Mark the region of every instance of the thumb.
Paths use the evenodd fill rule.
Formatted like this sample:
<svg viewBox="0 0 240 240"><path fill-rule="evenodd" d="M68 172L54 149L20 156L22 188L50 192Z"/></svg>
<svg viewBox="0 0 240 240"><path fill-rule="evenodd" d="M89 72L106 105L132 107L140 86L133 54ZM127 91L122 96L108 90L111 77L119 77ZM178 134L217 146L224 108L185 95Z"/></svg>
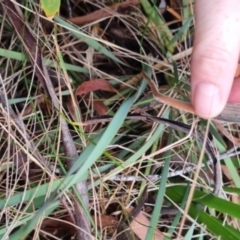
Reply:
<svg viewBox="0 0 240 240"><path fill-rule="evenodd" d="M240 13L239 15L240 4L240 0L221 0L217 1L197 0L195 5L196 11L196 21L194 45L191 63L191 74L192 100L196 113L202 117L207 118L212 118L219 114L223 109L227 101L231 88L239 57L240 37L240 28L239 24L240 20Z"/></svg>

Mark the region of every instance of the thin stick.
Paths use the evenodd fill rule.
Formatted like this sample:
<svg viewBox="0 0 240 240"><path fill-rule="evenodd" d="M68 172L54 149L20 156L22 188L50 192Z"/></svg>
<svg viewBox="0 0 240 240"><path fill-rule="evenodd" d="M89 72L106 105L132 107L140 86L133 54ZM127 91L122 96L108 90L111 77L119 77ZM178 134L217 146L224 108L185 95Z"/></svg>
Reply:
<svg viewBox="0 0 240 240"><path fill-rule="evenodd" d="M202 165L203 159L205 152L206 144L207 144L209 128L210 124L210 121L207 122L206 132L203 143L201 153L199 158L198 165L199 166L196 170L196 172L194 176L193 183L191 186L190 191L188 196L188 200L187 200L185 209L183 215L183 216L180 227L178 234L177 239L181 239L181 236L182 232L186 219L190 206L192 202L194 191L196 187L197 180L199 176L200 170Z"/></svg>
<svg viewBox="0 0 240 240"><path fill-rule="evenodd" d="M190 102L186 102L175 99L164 95L160 93L159 92L155 84L154 83L148 76L145 72L142 72L142 74L145 79L148 83L150 87L154 97L158 102L169 105L169 106L194 114L196 114L194 108ZM220 114L216 117L214 119L231 122L238 122L240 118L240 104L238 103L227 103L221 114Z"/></svg>

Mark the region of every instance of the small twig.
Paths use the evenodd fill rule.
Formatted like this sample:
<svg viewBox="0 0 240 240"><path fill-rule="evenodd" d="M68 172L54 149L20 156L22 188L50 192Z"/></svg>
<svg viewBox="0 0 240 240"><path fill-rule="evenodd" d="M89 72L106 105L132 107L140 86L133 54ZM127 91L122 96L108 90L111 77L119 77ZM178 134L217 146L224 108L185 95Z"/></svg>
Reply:
<svg viewBox="0 0 240 240"><path fill-rule="evenodd" d="M8 0L4 0L4 2L7 14L18 35L19 39L21 40L25 50L27 52L38 80L48 96L52 101L55 108L61 113L62 109L60 107L59 101L54 90L52 83L49 77L48 72L43 62L43 58L40 46L38 42L38 38L35 38L30 28L24 21L22 17L21 10L17 8L13 2ZM64 147L68 158L68 169L70 169L73 164L73 162L78 156L78 154L74 143L67 124L65 120L60 113L60 124L62 131L62 135ZM76 217L76 221L79 228L77 228L78 235L78 239L84 240L90 239L91 236L90 231L90 222L86 215L81 212L76 212L76 215L80 214L83 218ZM87 208L88 206L88 191L86 181L76 184L76 187L80 195L83 196L83 200ZM84 229L84 231L78 230L80 229Z"/></svg>
<svg viewBox="0 0 240 240"><path fill-rule="evenodd" d="M43 64L43 71L45 76L46 86L50 94L54 107L59 111L60 115L60 125L62 133L62 138L65 151L68 158L67 164L68 168L69 171L78 157L78 155L77 150L71 135L66 121L63 116L62 110L60 107L59 101L54 90L54 88L50 79L49 76L48 72L45 66ZM80 206L75 204L75 219L76 223L79 228L77 228L78 238L80 240L84 240L91 239L90 226L90 222L87 216L84 211ZM76 188L80 196L81 196L86 207L88 209L89 205L88 192L87 183L86 181L82 181L76 184Z"/></svg>
<svg viewBox="0 0 240 240"><path fill-rule="evenodd" d="M20 133L24 140L27 148L32 151L33 156L34 155L38 162L35 161L36 164L42 168L44 167L44 168L49 175L52 176L52 172L45 166L47 166L45 160L39 152L35 144L28 134L22 121L15 113L11 107L11 106L8 105L7 100L7 96L1 90L0 92L0 103L2 106L2 107L6 112L6 113L10 118L17 129L19 133ZM3 87L3 80L0 74L0 83Z"/></svg>
<svg viewBox="0 0 240 240"><path fill-rule="evenodd" d="M154 83L145 72L142 72L142 75L144 78L148 83L151 89L153 95L156 100L161 103L166 104L175 108L185 111L189 113L195 114L195 111L192 104L190 102L186 102L175 99L164 95L160 93L159 92L155 84ZM221 114L220 114L216 117L214 119L232 122L238 122L240 118L240 104L238 103L227 103Z"/></svg>
<svg viewBox="0 0 240 240"><path fill-rule="evenodd" d="M155 182L160 180L162 176L157 174L155 175L140 176L124 175L115 175L108 178L107 180L125 182L133 182L131 181L138 182L142 182L148 180L151 182ZM183 168L185 169L178 170L174 170L169 172L168 174L168 178L176 177L178 176L182 176L185 174L193 172L199 166L193 165L195 166L190 166ZM240 154L240 151L236 151L236 148L232 148L219 156L219 161L221 161L225 159L226 158L233 157ZM210 166L213 164L211 159L208 159L206 163L202 163L201 168L205 168L206 166ZM61 173L61 169L59 168L55 168L51 165L49 165L49 167L52 171L54 170L57 174Z"/></svg>
<svg viewBox="0 0 240 240"><path fill-rule="evenodd" d="M188 135L184 138L186 139L192 136L193 137L203 146L204 140L204 135L195 129L195 130L189 125L180 122L169 120L170 119L161 118L149 115L137 114L130 114L125 118L128 119L145 121L149 121L158 123L163 124L176 130L186 133ZM213 165L214 173L215 186L214 187L214 194L218 195L221 189L222 181L221 167L217 157L214 154L210 145L210 140L208 139L207 143L205 149L204 147L205 152L212 161ZM87 125L106 122L110 121L112 118L112 116L101 116L89 120L83 123L80 123L80 125ZM155 152L147 156L147 158L153 157L163 151L163 149L160 150ZM178 140L181 141L183 140Z"/></svg>
<svg viewBox="0 0 240 240"><path fill-rule="evenodd" d="M46 92L48 94L44 79L44 77L42 73L42 69L41 50L39 42L38 44L38 39L34 36L31 30L27 24L24 21L22 17L23 15L18 5L13 2L8 0L4 0L5 7L7 14L7 15L15 30L24 47L24 48L28 55L31 62L36 75L41 85Z"/></svg>
<svg viewBox="0 0 240 240"><path fill-rule="evenodd" d="M146 181L146 179L147 179L152 182L155 182L160 180L162 176L160 175L150 175L142 177L142 176L121 175L116 175L108 178L108 180L115 181L126 182L130 182L134 181L139 182ZM198 168L199 166L193 165L195 166L190 166L180 170L173 171L168 173L168 178L176 177L178 176L182 176L185 174L192 172ZM224 159L229 157L233 157L240 154L240 151L236 151L236 148L233 148L223 154L219 156L219 160L224 160ZM205 163L202 163L201 168L212 165L212 161L211 159L207 159L209 160Z"/></svg>
<svg viewBox="0 0 240 240"><path fill-rule="evenodd" d="M210 121L208 121L206 130L206 134L203 141L202 146L202 150L199 158L198 167L197 166L196 172L194 176L193 183L190 188L190 193L189 191L188 197L185 208L184 212L179 229L177 237L178 240L179 238L180 240L183 228L183 227L185 223L189 209L192 202L193 197L195 188L196 186L197 180L199 176L200 170L201 169L200 167L202 164L203 159L206 147L207 147L208 137L209 128L210 124ZM216 186L214 191L215 193L216 188ZM217 183L216 184L217 186Z"/></svg>
<svg viewBox="0 0 240 240"><path fill-rule="evenodd" d="M69 18L72 18L72 9L71 4L69 0L66 0L66 3L68 11Z"/></svg>
<svg viewBox="0 0 240 240"><path fill-rule="evenodd" d="M234 146L240 147L240 139L235 137L231 134L230 135L230 131L229 133L228 130L223 127L222 124L221 124L217 122L215 122L215 124L217 127L217 128L223 135L224 136L231 142L232 142Z"/></svg>

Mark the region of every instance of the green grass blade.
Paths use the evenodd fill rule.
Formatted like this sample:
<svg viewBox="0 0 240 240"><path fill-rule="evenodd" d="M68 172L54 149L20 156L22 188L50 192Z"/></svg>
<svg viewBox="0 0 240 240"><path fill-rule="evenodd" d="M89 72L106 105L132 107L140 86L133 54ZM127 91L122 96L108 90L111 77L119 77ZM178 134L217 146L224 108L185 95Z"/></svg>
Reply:
<svg viewBox="0 0 240 240"><path fill-rule="evenodd" d="M84 152L90 150L86 149L81 156L76 160L76 162L73 167L68 174L72 174L75 169L79 167L79 163L83 164L82 165L80 169L78 171L73 179L65 184L64 192L66 190L73 185L73 181L78 177L78 175L86 174L86 173L90 167L94 164L103 153L108 145L109 145L113 138L116 134L121 126L135 99L135 96L133 96L123 104L115 115L105 131L99 139L92 151L88 154L87 158L85 158L86 154Z"/></svg>
<svg viewBox="0 0 240 240"><path fill-rule="evenodd" d="M193 199L192 201L195 203L199 203L210 208L212 208L222 213L227 214L232 217L236 218L240 220L240 205L231 202L218 197L210 193L207 194L207 193L199 191L200 190L195 190L194 194ZM170 198L175 200L180 201L184 195L183 194L186 188L185 186L174 186L172 187L167 189L168 196L170 196Z"/></svg>
<svg viewBox="0 0 240 240"><path fill-rule="evenodd" d="M232 227L227 226L225 222L222 222L206 213L201 210L200 206L205 206L211 208L213 208L222 213L228 214L229 216L234 217L240 219L240 206L238 205L219 198L211 194L207 194L203 192L196 190L194 194L193 200L191 205L189 211L190 216L197 219L197 222L202 223L207 226L208 231L212 233L217 236L221 236L221 239L227 240L228 239L240 239L240 233ZM184 195L184 191L186 191L186 187L182 186L174 186L166 189L166 194L170 199L176 203L179 203Z"/></svg>
<svg viewBox="0 0 240 240"><path fill-rule="evenodd" d="M74 175L72 175L65 178L61 178L53 181L53 182L43 184L34 188L32 188L23 192L18 193L12 196L7 199L0 199L0 208L1 210L5 208L5 207L9 207L25 202L29 201L34 198L43 197L41 196L46 196L46 193L49 192L51 193L56 191L57 190L64 188L63 180L67 180L70 181L73 179ZM86 180L87 178L87 174L79 176L75 179L74 184L80 181Z"/></svg>
<svg viewBox="0 0 240 240"><path fill-rule="evenodd" d="M43 206L39 209L31 220L32 221L28 221L28 223L24 225L10 236L9 240L15 240L24 239L28 236L38 223L38 222L42 217L47 216L53 212L59 205L60 202L55 200L56 201L52 200L56 197L53 197L53 199L50 198Z"/></svg>
<svg viewBox="0 0 240 240"><path fill-rule="evenodd" d="M28 60L28 56L23 53L16 52L11 50L8 50L0 48L0 56L7 58L9 58L15 60L24 61ZM78 72L84 73L88 73L89 71L85 68L78 66L72 64L64 63L66 70ZM49 59L44 58L44 64L46 64L46 66L55 67L53 61Z"/></svg>
<svg viewBox="0 0 240 240"><path fill-rule="evenodd" d="M187 19L187 20L183 25L178 31L174 37L169 41L171 42L169 42L167 47L170 49L173 48L180 39L185 32L186 34L187 29L188 30L191 23L193 19L193 14L192 16Z"/></svg>
<svg viewBox="0 0 240 240"><path fill-rule="evenodd" d="M169 227L169 229L167 233L167 236L173 236L171 235L175 233L174 232L180 221L182 215L183 214L179 211L176 215L172 223L171 227ZM184 208L186 204L190 188L191 187L187 187L183 198L181 203L180 206L181 209L185 209ZM169 238L165 237L164 240L169 240Z"/></svg>
<svg viewBox="0 0 240 240"><path fill-rule="evenodd" d="M172 34L170 30L166 24L165 23L162 17L160 16L156 6L151 6L151 5L148 1L144 0L140 0L140 2L146 14L151 22L155 24L157 29L158 29L159 37L160 40L163 45L163 46L167 47L169 43L169 40L172 39ZM172 50L174 49L169 49L170 52L174 51Z"/></svg>
<svg viewBox="0 0 240 240"><path fill-rule="evenodd" d="M194 222L189 229L186 234L184 238L182 239L187 240L192 240L193 238L193 236L195 228L195 222Z"/></svg>
<svg viewBox="0 0 240 240"><path fill-rule="evenodd" d="M108 50L102 45L98 42L89 36L82 32L71 24L67 22L63 19L57 16L54 17L55 21L63 27L69 30L73 35L79 39L83 40L84 42L94 49L98 51L104 55L117 62L121 64L126 65L126 64L117 58L112 52Z"/></svg>
<svg viewBox="0 0 240 240"><path fill-rule="evenodd" d="M201 224L202 223L207 226L208 231L209 231L215 235L215 236L219 236L221 240L240 240L240 235L239 231L235 230L235 229L220 222L220 221L213 217L202 211L201 211L199 215L198 216L198 220ZM194 215L195 210L196 211L192 206L190 209L190 215Z"/></svg>
<svg viewBox="0 0 240 240"><path fill-rule="evenodd" d="M154 232L157 227L158 222L161 210L164 197L165 193L166 186L167 182L169 169L171 157L171 150L168 150L164 156L165 156L164 166L162 174L161 182L159 188L156 200L156 202L152 215L149 228L147 234L146 239L153 239L154 237ZM172 142L173 138L172 134L172 130L170 128L169 135L167 145L170 145Z"/></svg>

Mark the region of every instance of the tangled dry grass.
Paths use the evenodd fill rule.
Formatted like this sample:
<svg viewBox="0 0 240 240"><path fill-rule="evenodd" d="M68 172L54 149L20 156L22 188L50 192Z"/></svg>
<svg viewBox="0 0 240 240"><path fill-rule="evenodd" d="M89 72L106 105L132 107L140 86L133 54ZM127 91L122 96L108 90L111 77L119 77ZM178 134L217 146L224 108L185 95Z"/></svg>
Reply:
<svg viewBox="0 0 240 240"><path fill-rule="evenodd" d="M0 5L1 20L0 111L1 138L0 185L0 233L1 239L114 239L218 239L240 239L239 226L238 185L240 181L237 172L239 166L238 153L234 143L225 138L226 132L238 139L239 130L237 124L211 124L210 130L216 144L215 151L221 153L226 152L222 166L225 186L221 198L211 194L213 179L212 171L207 159L203 158L203 165L199 166L198 161L201 150L194 140L183 134L153 123L125 119L128 113L155 115L190 124L196 124L196 117L155 102L141 74L143 70L158 84L161 91L170 96L185 100L189 100L189 64L194 30L193 1L163 1L157 2L134 0L120 2L80 1L62 0L59 15L52 20L46 19L38 1L15 1L3 0ZM190 186L197 167L201 168L194 197L188 213L184 212ZM103 118L94 124L84 125L87 120L104 115L111 116L111 123L105 123ZM206 122L202 121L200 125L204 131Z"/></svg>

